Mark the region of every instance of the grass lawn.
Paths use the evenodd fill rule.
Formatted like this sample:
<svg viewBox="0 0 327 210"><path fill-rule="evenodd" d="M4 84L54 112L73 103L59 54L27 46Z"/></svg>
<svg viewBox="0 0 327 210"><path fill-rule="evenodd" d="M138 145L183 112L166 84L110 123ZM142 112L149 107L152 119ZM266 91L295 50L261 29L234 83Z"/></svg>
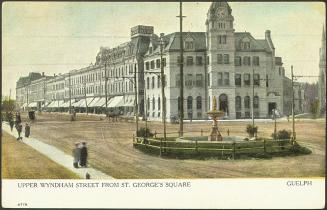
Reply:
<svg viewBox="0 0 327 210"><path fill-rule="evenodd" d="M3 131L2 134L2 175L1 173L3 179L79 179L79 176L64 167L59 165L34 149L23 143L18 141L7 133Z"/></svg>

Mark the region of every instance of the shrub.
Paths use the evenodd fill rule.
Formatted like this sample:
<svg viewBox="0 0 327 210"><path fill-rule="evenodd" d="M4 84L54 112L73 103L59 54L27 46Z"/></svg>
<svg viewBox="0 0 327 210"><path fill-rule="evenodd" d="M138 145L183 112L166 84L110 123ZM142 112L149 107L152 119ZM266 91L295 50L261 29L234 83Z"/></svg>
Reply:
<svg viewBox="0 0 327 210"><path fill-rule="evenodd" d="M297 143L295 142L294 146L291 148L291 151L295 153L296 154L311 154L312 152L311 150L305 147L301 146Z"/></svg>
<svg viewBox="0 0 327 210"><path fill-rule="evenodd" d="M273 132L271 136L275 139L290 139L291 137L291 131L288 131L284 129L279 131L276 133L276 136L275 136L275 132L274 134Z"/></svg>
<svg viewBox="0 0 327 210"><path fill-rule="evenodd" d="M250 124L248 124L246 128L246 132L248 133L250 137L254 137L254 135L256 135L258 130L257 126L253 126Z"/></svg>
<svg viewBox="0 0 327 210"><path fill-rule="evenodd" d="M154 136L153 132L152 134L149 128L140 128L137 132L137 136L140 137L152 137Z"/></svg>

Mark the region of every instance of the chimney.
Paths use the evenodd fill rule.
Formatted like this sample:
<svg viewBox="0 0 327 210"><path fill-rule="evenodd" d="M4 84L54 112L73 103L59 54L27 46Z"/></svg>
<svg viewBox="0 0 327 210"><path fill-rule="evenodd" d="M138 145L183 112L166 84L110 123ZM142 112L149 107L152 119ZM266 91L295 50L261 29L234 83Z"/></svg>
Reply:
<svg viewBox="0 0 327 210"><path fill-rule="evenodd" d="M54 77L56 77L56 74L54 72Z"/></svg>
<svg viewBox="0 0 327 210"><path fill-rule="evenodd" d="M44 77L44 72L42 72L42 76Z"/></svg>
<svg viewBox="0 0 327 210"><path fill-rule="evenodd" d="M271 39L271 31L270 30L266 30L265 33L265 39L267 40Z"/></svg>

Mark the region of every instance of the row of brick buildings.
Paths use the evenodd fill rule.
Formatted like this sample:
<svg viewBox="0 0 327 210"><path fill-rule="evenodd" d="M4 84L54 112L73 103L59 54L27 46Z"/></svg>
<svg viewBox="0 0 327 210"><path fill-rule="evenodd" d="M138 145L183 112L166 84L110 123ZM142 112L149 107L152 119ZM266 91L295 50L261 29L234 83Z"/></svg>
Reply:
<svg viewBox="0 0 327 210"><path fill-rule="evenodd" d="M17 82L16 94L18 107L61 111L67 111L68 107L72 106L82 112L88 107L89 111L97 113L104 112L106 91L109 108L119 110L126 115L133 115L135 95L137 96L140 115L151 120L161 120L162 105L160 68L163 64L166 81L165 90L168 122L172 117L178 117L180 100L179 91L181 84L179 70L181 61L180 54L180 33L177 32L163 36L163 61L160 63L160 56L159 37L155 34L153 26L145 26L139 25L131 29L131 40L113 48L101 47L97 55L95 64L78 70L72 70L67 73L51 76L38 73L31 73L26 77L21 77ZM212 99L216 95L218 109L225 111L225 118L231 119L240 118L250 118L253 110L255 118L266 118L271 116L273 109L277 109L281 115L289 115L291 111L291 81L285 75L282 58L275 56L275 47L272 41L271 32L267 29L264 39L256 39L248 32L235 32L233 25L234 20L230 6L225 2L213 2L208 10L206 24L207 32L183 32L184 59L184 118L201 119L207 118L206 113L212 107ZM300 85L295 85L295 92L296 101L295 108L296 113L300 113L303 109L301 101L304 97ZM134 87L134 74L136 74L136 95Z"/></svg>

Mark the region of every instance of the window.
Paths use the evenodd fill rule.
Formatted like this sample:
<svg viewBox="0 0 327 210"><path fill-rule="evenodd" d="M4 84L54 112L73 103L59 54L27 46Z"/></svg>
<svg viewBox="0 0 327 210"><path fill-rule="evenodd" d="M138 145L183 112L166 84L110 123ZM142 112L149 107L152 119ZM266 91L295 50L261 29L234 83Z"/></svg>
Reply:
<svg viewBox="0 0 327 210"><path fill-rule="evenodd" d="M175 79L176 83L176 87L180 87L181 82L180 78L180 74L176 74L176 81Z"/></svg>
<svg viewBox="0 0 327 210"><path fill-rule="evenodd" d="M224 74L224 85L229 85L229 74L230 73L226 72Z"/></svg>
<svg viewBox="0 0 327 210"><path fill-rule="evenodd" d="M227 35L219 35L218 38L218 44L226 44L227 37L225 36Z"/></svg>
<svg viewBox="0 0 327 210"><path fill-rule="evenodd" d="M201 74L196 74L196 87L202 87L203 85L203 75Z"/></svg>
<svg viewBox="0 0 327 210"><path fill-rule="evenodd" d="M221 86L223 84L222 79L222 74L220 71L218 74L218 86Z"/></svg>
<svg viewBox="0 0 327 210"><path fill-rule="evenodd" d="M153 48L151 47L149 47L149 54L151 54L153 50Z"/></svg>
<svg viewBox="0 0 327 210"><path fill-rule="evenodd" d="M260 75L258 74L254 74L253 77L253 85L259 86L260 84Z"/></svg>
<svg viewBox="0 0 327 210"><path fill-rule="evenodd" d="M242 42L241 44L241 48L244 49L250 49L250 42Z"/></svg>
<svg viewBox="0 0 327 210"><path fill-rule="evenodd" d="M224 64L229 64L229 54L224 54Z"/></svg>
<svg viewBox="0 0 327 210"><path fill-rule="evenodd" d="M185 45L184 43L185 47L186 48L184 49L189 50L193 49L193 41L185 41Z"/></svg>
<svg viewBox="0 0 327 210"><path fill-rule="evenodd" d="M251 65L251 61L249 56L245 56L243 59L243 65Z"/></svg>
<svg viewBox="0 0 327 210"><path fill-rule="evenodd" d="M188 96L187 101L187 109L190 110L192 109L193 105L193 100L192 96Z"/></svg>
<svg viewBox="0 0 327 210"><path fill-rule="evenodd" d="M269 85L268 80L268 75L266 75L266 87L270 86Z"/></svg>
<svg viewBox="0 0 327 210"><path fill-rule="evenodd" d="M193 75L192 74L188 74L186 75L185 86L190 87L192 86L193 80Z"/></svg>
<svg viewBox="0 0 327 210"><path fill-rule="evenodd" d="M250 117L250 112L248 111L246 112L245 113L245 118L250 118L251 116Z"/></svg>
<svg viewBox="0 0 327 210"><path fill-rule="evenodd" d="M210 61L210 59L208 55L206 58L206 65L209 65Z"/></svg>
<svg viewBox="0 0 327 210"><path fill-rule="evenodd" d="M259 97L257 96L256 95L253 99L253 108L259 108Z"/></svg>
<svg viewBox="0 0 327 210"><path fill-rule="evenodd" d="M217 57L217 62L218 64L222 64L223 62L223 58L222 54L218 54Z"/></svg>
<svg viewBox="0 0 327 210"><path fill-rule="evenodd" d="M161 108L161 101L159 96L158 98L158 110L162 109Z"/></svg>
<svg viewBox="0 0 327 210"><path fill-rule="evenodd" d="M160 88L161 83L160 85L161 82L160 79L160 75L158 75L157 80L157 88Z"/></svg>
<svg viewBox="0 0 327 210"><path fill-rule="evenodd" d="M252 62L254 66L259 66L259 56L254 56Z"/></svg>
<svg viewBox="0 0 327 210"><path fill-rule="evenodd" d="M150 108L150 100L151 99L147 98L147 110L151 109Z"/></svg>
<svg viewBox="0 0 327 210"><path fill-rule="evenodd" d="M156 68L160 68L160 59L157 59L156 62Z"/></svg>
<svg viewBox="0 0 327 210"><path fill-rule="evenodd" d="M186 64L189 65L193 65L193 57L191 56L187 56L187 59Z"/></svg>
<svg viewBox="0 0 327 210"><path fill-rule="evenodd" d="M151 86L153 90L155 86L155 77L153 75L152 80Z"/></svg>
<svg viewBox="0 0 327 210"><path fill-rule="evenodd" d="M152 103L152 110L155 110L155 98L153 96Z"/></svg>
<svg viewBox="0 0 327 210"><path fill-rule="evenodd" d="M244 99L244 108L249 109L250 107L250 97L248 96L247 95Z"/></svg>
<svg viewBox="0 0 327 210"><path fill-rule="evenodd" d="M196 99L196 106L197 110L201 110L202 108L202 100L201 96L198 96Z"/></svg>
<svg viewBox="0 0 327 210"><path fill-rule="evenodd" d="M184 58L183 56L183 61L182 61L180 56L177 56L177 65L179 65L183 62L184 63L185 56Z"/></svg>
<svg viewBox="0 0 327 210"><path fill-rule="evenodd" d="M196 65L202 65L203 64L202 59L203 59L202 56L196 56Z"/></svg>
<svg viewBox="0 0 327 210"><path fill-rule="evenodd" d="M244 74L244 85L245 85L249 86L250 84L250 74Z"/></svg>
<svg viewBox="0 0 327 210"><path fill-rule="evenodd" d="M150 85L149 84L149 77L147 77L147 88L148 90Z"/></svg>
<svg viewBox="0 0 327 210"><path fill-rule="evenodd" d="M241 97L240 96L236 96L235 101L235 107L236 111L240 111L241 109L241 105L242 107L241 102Z"/></svg>
<svg viewBox="0 0 327 210"><path fill-rule="evenodd" d="M166 64L166 58L162 58L162 64L165 68Z"/></svg>
<svg viewBox="0 0 327 210"><path fill-rule="evenodd" d="M150 64L150 68L153 69L155 68L155 63L153 59Z"/></svg>
<svg viewBox="0 0 327 210"><path fill-rule="evenodd" d="M241 57L240 56L236 56L235 59L234 63L235 61L235 66L241 66L242 62L241 61Z"/></svg>
<svg viewBox="0 0 327 210"><path fill-rule="evenodd" d="M235 74L235 85L237 86L241 86L241 74Z"/></svg>

